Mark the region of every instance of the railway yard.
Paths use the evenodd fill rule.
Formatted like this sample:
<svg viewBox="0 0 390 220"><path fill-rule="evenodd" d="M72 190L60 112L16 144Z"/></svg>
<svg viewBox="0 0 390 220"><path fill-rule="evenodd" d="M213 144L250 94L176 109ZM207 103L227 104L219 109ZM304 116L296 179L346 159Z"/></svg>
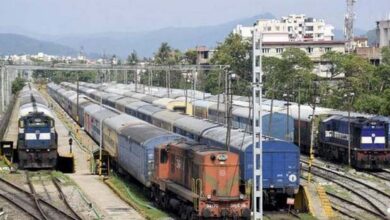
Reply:
<svg viewBox="0 0 390 220"><path fill-rule="evenodd" d="M195 219L196 212L187 202L185 206L176 203L177 197L168 197L169 203L152 186L164 183L167 188L174 186L172 190L185 191L186 181L181 186L166 182L154 182L154 178L144 182L144 177L135 176L133 168L125 167L125 161L121 162L120 155L113 158L108 157L110 146L105 135L99 138L92 128L111 126L112 131L119 130L118 125L135 126L132 132L128 131L128 142L137 140L146 147L151 146L141 139L150 134L145 133L135 138L138 133L132 133L143 126L150 131L156 129L152 134L165 135L166 139L177 140L177 136L181 135L202 143L208 141L214 145L218 143L218 138L206 139L208 132L195 130L178 132L178 124L170 123L168 118L158 124L153 117L160 111L166 111L161 104L152 106L152 102L143 102L147 97L129 87L129 93L119 94L114 92L115 85L103 85L106 92L97 89L100 85L80 84L80 93L76 97L75 84L65 83L61 85L50 84L46 86L32 85L45 101L52 112L56 131L58 135L58 160L60 164L54 169L17 169L18 164L12 158L3 157L0 174L0 214L2 219ZM295 203L291 207L279 202L267 204L264 219L390 219L390 168L378 169L374 171L355 169L341 163L334 163L322 158L310 161L308 156L298 153L297 170L290 170L287 179L300 185L290 185L290 193L282 198L295 198ZM8 127L4 135L3 141L12 142L15 150L18 137L18 124L20 100L16 99ZM218 128L210 119L202 129L214 129L224 132L223 128ZM102 140L104 149L101 163L99 163L99 147ZM234 136L243 143L246 137L237 132ZM100 112L104 117L94 122L95 113ZM191 117L181 114L169 117L179 121L181 117ZM245 209L240 209L235 215L244 217ZM247 195L240 194L240 202L244 203ZM200 111L192 106L193 115ZM141 163L142 158L135 158L131 160ZM101 166L104 176L97 175ZM164 148L162 148L159 157L163 158ZM170 142L167 146L173 147L176 142ZM94 124L86 125L87 120L91 120ZM122 135L115 139L120 144ZM217 160L227 160L218 155ZM218 183L220 188L226 187L222 183ZM152 191L152 199L146 199ZM158 97L150 98L151 94L148 99L155 101ZM141 109L148 105L149 111ZM137 108L131 106L131 103L136 103ZM145 189L146 183L152 189ZM193 122L200 120L192 117ZM80 115L80 109L86 112ZM198 193L192 187L192 193ZM74 108L75 102L80 107ZM201 215L207 215L204 210ZM272 195L271 189L267 194ZM134 189L141 191L135 193ZM196 133L199 138L194 138ZM192 143L193 149L196 143ZM120 154L120 146L117 146ZM195 181L189 185L198 183ZM109 160L119 160L114 162ZM88 105L92 106L89 110Z"/></svg>

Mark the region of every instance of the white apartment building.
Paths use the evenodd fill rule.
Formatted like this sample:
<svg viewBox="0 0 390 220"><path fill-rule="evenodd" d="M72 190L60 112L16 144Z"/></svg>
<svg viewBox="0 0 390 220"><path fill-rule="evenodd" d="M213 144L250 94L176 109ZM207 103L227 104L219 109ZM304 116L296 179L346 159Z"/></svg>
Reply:
<svg viewBox="0 0 390 220"><path fill-rule="evenodd" d="M318 19L307 17L304 14L298 15L293 14L288 16L283 17L279 20L273 19L261 19L256 22L256 26L262 31L263 37L263 42L271 42L306 41L332 41L334 38L334 32L333 34L334 27L330 25L325 23L324 19ZM241 25L237 25L237 27L233 31L233 33L240 34L244 38L251 38L252 36L251 32L254 27L245 27Z"/></svg>

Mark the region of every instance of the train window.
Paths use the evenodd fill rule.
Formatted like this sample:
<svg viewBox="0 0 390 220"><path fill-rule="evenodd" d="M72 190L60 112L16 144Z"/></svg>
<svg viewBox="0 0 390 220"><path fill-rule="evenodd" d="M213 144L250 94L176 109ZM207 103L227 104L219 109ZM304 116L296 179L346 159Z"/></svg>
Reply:
<svg viewBox="0 0 390 220"><path fill-rule="evenodd" d="M55 123L53 119L51 119L50 122L50 127L52 127L52 129L55 125Z"/></svg>
<svg viewBox="0 0 390 220"><path fill-rule="evenodd" d="M168 159L168 153L166 149L162 149L160 153L160 163L163 164L167 163Z"/></svg>

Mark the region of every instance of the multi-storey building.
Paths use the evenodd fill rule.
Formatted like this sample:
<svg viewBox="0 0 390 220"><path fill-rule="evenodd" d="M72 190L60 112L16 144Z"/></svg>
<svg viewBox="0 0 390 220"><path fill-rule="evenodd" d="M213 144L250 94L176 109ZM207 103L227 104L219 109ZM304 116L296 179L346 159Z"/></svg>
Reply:
<svg viewBox="0 0 390 220"><path fill-rule="evenodd" d="M379 47L381 47L390 46L390 17L388 20L384 20L380 21L377 22L377 33L379 40Z"/></svg>
<svg viewBox="0 0 390 220"><path fill-rule="evenodd" d="M334 27L330 25L325 23L324 19L318 19L307 17L304 14L298 15L293 14L288 16L283 17L279 20L273 19L261 19L256 22L255 26L262 31L263 37L263 42L271 42L304 41L332 41L334 38L334 32L333 34ZM252 36L251 32L254 27L245 27L239 24L232 32L243 36L243 38L249 38Z"/></svg>

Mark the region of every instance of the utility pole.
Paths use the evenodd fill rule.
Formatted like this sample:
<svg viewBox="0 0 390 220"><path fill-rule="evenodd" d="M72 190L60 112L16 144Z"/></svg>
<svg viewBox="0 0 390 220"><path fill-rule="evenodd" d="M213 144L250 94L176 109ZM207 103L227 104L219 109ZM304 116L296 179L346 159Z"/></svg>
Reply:
<svg viewBox="0 0 390 220"><path fill-rule="evenodd" d="M291 103L290 102L291 97L292 99L292 95L288 90L287 88L287 92L283 94L283 96L287 102L285 105L287 108L286 107L287 112L286 125L286 140L288 141L292 140L290 138L289 123L290 125L289 120L290 113L289 111Z"/></svg>
<svg viewBox="0 0 390 220"><path fill-rule="evenodd" d="M253 73L252 74L252 103L253 107L252 122L252 127L253 131L252 135L253 153L253 181L252 196L253 200L252 204L253 208L253 219L258 220L258 219L263 220L263 192L262 161L262 140L263 136L262 129L262 116L261 118L262 110L262 74L262 34L256 25L252 33L253 37L252 46L253 53L252 68ZM257 126L256 119L256 114L258 114L258 118L259 122ZM258 109L256 103L258 98L260 108ZM259 159L259 164L257 163L257 159ZM258 136L257 138L257 133L259 130Z"/></svg>
<svg viewBox="0 0 390 220"><path fill-rule="evenodd" d="M301 84L301 80L299 77L298 82L298 146L301 147L301 102L300 104L301 100L301 93L300 88Z"/></svg>
<svg viewBox="0 0 390 220"><path fill-rule="evenodd" d="M76 103L77 101L76 108L77 115L76 118L78 123L79 121L79 115L78 117L79 113L78 115L79 109L79 71L77 71L77 85L76 83L77 87L76 91L77 93L77 99Z"/></svg>
<svg viewBox="0 0 390 220"><path fill-rule="evenodd" d="M308 177L308 181L310 184L311 180L311 171L312 165L314 158L314 141L315 123L315 111L318 100L319 102L317 95L317 85L314 81L314 91L312 103L312 109L313 109L311 117L311 130L310 141L309 160Z"/></svg>
<svg viewBox="0 0 390 220"><path fill-rule="evenodd" d="M348 93L343 95L346 99L348 103L348 164L351 168L351 114L351 110L353 99L355 94L352 92Z"/></svg>
<svg viewBox="0 0 390 220"><path fill-rule="evenodd" d="M354 49L354 34L353 30L355 15L354 8L354 4L355 4L357 0L346 0L347 2L347 12L345 16L345 34L346 46L346 50L348 53L352 53Z"/></svg>
<svg viewBox="0 0 390 220"><path fill-rule="evenodd" d="M226 147L227 151L230 151L230 141L231 137L232 119L232 114L233 102L232 83L236 78L236 74L229 72L228 75L229 79L228 81L227 96L227 100L225 104L226 104L227 108L227 131L226 138L225 143L226 141Z"/></svg>

